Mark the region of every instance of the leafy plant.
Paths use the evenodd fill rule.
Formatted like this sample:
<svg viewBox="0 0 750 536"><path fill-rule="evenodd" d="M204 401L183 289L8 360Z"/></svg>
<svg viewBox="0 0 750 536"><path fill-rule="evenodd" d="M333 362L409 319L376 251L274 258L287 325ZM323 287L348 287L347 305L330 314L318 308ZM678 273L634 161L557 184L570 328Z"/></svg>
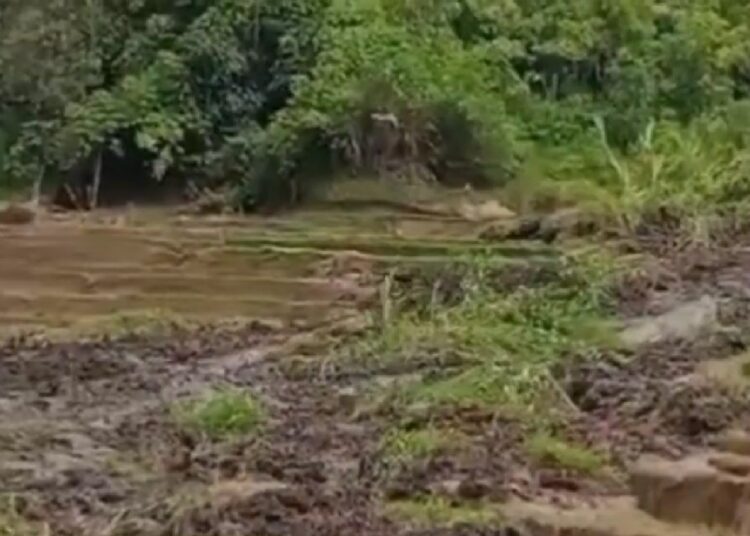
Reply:
<svg viewBox="0 0 750 536"><path fill-rule="evenodd" d="M178 423L187 429L207 436L212 439L224 439L256 432L263 423L265 418L265 413L260 403L248 393L232 389L223 389L209 392L199 399L179 404L174 409L174 415Z"/></svg>

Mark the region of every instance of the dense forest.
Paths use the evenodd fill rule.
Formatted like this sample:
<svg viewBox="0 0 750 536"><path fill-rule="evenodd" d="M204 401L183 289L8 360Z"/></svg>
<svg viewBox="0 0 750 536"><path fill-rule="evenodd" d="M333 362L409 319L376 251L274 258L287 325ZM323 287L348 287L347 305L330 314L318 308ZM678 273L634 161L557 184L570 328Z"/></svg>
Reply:
<svg viewBox="0 0 750 536"><path fill-rule="evenodd" d="M181 176L202 185L228 187L235 203L246 208L299 200L310 182L347 174L418 178L448 184L502 185L522 192L535 202L594 201L599 208L614 208L625 224L645 209L668 205L686 212L736 205L750 190L750 63L750 4L737 0L3 0L0 13L0 190L55 184L72 177L90 182L119 168L154 181Z"/></svg>

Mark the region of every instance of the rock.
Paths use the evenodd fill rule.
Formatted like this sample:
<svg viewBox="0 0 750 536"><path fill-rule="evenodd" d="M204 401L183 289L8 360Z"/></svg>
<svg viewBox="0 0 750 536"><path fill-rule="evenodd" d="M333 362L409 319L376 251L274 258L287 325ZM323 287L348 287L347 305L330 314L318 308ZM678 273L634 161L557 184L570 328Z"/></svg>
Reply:
<svg viewBox="0 0 750 536"><path fill-rule="evenodd" d="M394 501L405 500L413 496L415 492L413 488L406 483L398 481L390 484L385 488L384 494L387 500Z"/></svg>
<svg viewBox="0 0 750 536"><path fill-rule="evenodd" d="M555 241L560 234L562 230L560 228L550 227L545 227L540 231L539 236L540 240L547 244L550 244Z"/></svg>
<svg viewBox="0 0 750 536"><path fill-rule="evenodd" d="M739 355L703 361L697 365L696 371L699 380L706 380L714 384L718 383L728 389L741 392L750 385L750 377L746 374L746 369L750 364L750 354L746 352Z"/></svg>
<svg viewBox="0 0 750 536"><path fill-rule="evenodd" d="M527 217L512 220L508 219L491 224L480 232L479 238L488 241L517 240L541 240L549 244L562 234L569 236L583 236L594 233L597 228L595 221L591 218L574 209L565 209L542 217Z"/></svg>
<svg viewBox="0 0 750 536"><path fill-rule="evenodd" d="M735 528L739 534L744 535L750 534L750 500L746 500L740 507L738 513Z"/></svg>
<svg viewBox="0 0 750 536"><path fill-rule="evenodd" d="M0 209L0 224L7 225L22 225L32 223L36 217L36 212L32 209L28 207L12 203Z"/></svg>
<svg viewBox="0 0 750 536"><path fill-rule="evenodd" d="M709 524L713 517L711 509L712 503L710 495L717 472L704 463L693 460L686 462L671 462L657 458L647 457L638 461L631 471L630 478L631 489L637 499L638 505L641 509L659 519L672 522L680 522L702 524Z"/></svg>
<svg viewBox="0 0 750 536"><path fill-rule="evenodd" d="M680 461L674 462L647 455L637 462L631 470L630 477L631 489L636 497L638 505L642 510L660 520L678 523L688 523L711 526L733 527L739 524L750 493L750 479L733 475L720 471L709 463L710 457L696 456Z"/></svg>
<svg viewBox="0 0 750 536"><path fill-rule="evenodd" d="M491 489L490 485L485 481L467 478L461 481L456 490L457 495L462 499L469 500L478 500L483 498L489 494Z"/></svg>
<svg viewBox="0 0 750 536"><path fill-rule="evenodd" d="M750 435L746 432L738 430L732 430L725 433L724 436L719 439L719 449L725 452L742 456L750 456Z"/></svg>
<svg viewBox="0 0 750 536"><path fill-rule="evenodd" d="M714 455L709 458L709 464L718 470L738 476L746 476L750 474L750 457L729 453L723 453Z"/></svg>
<svg viewBox="0 0 750 536"><path fill-rule="evenodd" d="M516 227L507 234L507 238L513 240L523 240L536 238L542 228L542 220L538 218L525 218L517 223Z"/></svg>
<svg viewBox="0 0 750 536"><path fill-rule="evenodd" d="M479 232L478 237L480 240L492 242L499 242L508 239L509 234L513 232L518 226L518 222L510 221L502 221L493 223L485 227Z"/></svg>
<svg viewBox="0 0 750 536"><path fill-rule="evenodd" d="M451 498L459 497L459 490L462 484L462 481L457 479L448 479L439 481L430 486L430 489L433 494Z"/></svg>
<svg viewBox="0 0 750 536"><path fill-rule="evenodd" d="M352 415L356 409L358 399L356 389L351 387L340 388L337 394L337 398L338 408L343 412L349 415Z"/></svg>
<svg viewBox="0 0 750 536"><path fill-rule="evenodd" d="M298 513L303 514L309 512L312 508L311 496L307 494L301 489L283 489L276 492L276 497L279 503L285 507Z"/></svg>
<svg viewBox="0 0 750 536"><path fill-rule="evenodd" d="M692 340L704 333L717 323L718 307L716 300L709 296L704 296L700 299L683 304L660 316L642 318L634 321L620 333L620 338L623 344L630 347L636 347L671 340Z"/></svg>
<svg viewBox="0 0 750 536"><path fill-rule="evenodd" d="M537 503L518 501L511 501L503 506L504 519L512 526L526 530L523 534L537 536L717 536L715 530L703 527L675 525L657 520L637 509L629 497L614 497L591 501L582 501L581 505L563 508L541 502Z"/></svg>
<svg viewBox="0 0 750 536"><path fill-rule="evenodd" d="M549 232L563 233L570 236L583 236L590 235L596 232L598 226L596 220L591 216L576 208L569 208L556 211L545 218L542 223L542 233Z"/></svg>
<svg viewBox="0 0 750 536"><path fill-rule="evenodd" d="M478 222L487 221L512 219L516 216L515 213L495 200L490 200L478 203L472 203L466 200L462 200L456 209L458 214L466 220Z"/></svg>

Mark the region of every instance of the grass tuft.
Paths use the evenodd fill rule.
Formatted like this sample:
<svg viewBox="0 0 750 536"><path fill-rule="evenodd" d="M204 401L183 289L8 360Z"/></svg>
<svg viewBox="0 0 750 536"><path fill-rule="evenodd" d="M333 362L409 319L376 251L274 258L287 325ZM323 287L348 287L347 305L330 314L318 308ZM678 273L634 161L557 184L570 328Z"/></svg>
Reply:
<svg viewBox="0 0 750 536"><path fill-rule="evenodd" d="M386 434L381 443L381 451L386 460L405 462L422 459L460 447L466 439L457 432L450 430L442 430L434 428L427 428L418 430L409 430L395 429Z"/></svg>
<svg viewBox="0 0 750 536"><path fill-rule="evenodd" d="M526 445L526 450L531 458L540 465L569 470L588 475L592 475L601 471L607 465L605 456L586 447L568 442L543 433L539 433L530 438Z"/></svg>
<svg viewBox="0 0 750 536"><path fill-rule="evenodd" d="M43 533L40 527L35 527L27 522L19 515L15 495L0 495L0 536L36 536Z"/></svg>
<svg viewBox="0 0 750 536"><path fill-rule="evenodd" d="M261 404L249 394L243 391L231 389L211 391L199 399L179 404L173 411L178 424L188 430L218 440L249 434L257 431L262 425L265 419L265 413Z"/></svg>

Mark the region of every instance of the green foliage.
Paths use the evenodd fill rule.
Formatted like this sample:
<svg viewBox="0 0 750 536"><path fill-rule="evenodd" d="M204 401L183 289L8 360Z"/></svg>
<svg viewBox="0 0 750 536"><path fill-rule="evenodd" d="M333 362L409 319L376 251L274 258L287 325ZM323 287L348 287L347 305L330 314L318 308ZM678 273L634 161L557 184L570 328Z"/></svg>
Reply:
<svg viewBox="0 0 750 536"><path fill-rule="evenodd" d="M539 433L530 438L526 445L526 449L531 458L538 464L577 472L583 474L592 475L602 470L606 463L606 458L601 454L586 447L565 441L543 433Z"/></svg>
<svg viewBox="0 0 750 536"><path fill-rule="evenodd" d="M404 462L427 458L438 453L461 447L463 437L455 431L430 428L413 430L393 429L385 435L381 443L381 452L386 459L391 461Z"/></svg>
<svg viewBox="0 0 750 536"><path fill-rule="evenodd" d="M334 1L324 17L317 63L310 73L297 79L289 105L277 114L267 130L258 150L263 164L253 179L263 181L270 172L273 180L289 176L315 151L329 152L340 163L364 173L401 173L445 176L457 171L475 175L463 176L463 180L485 176L500 178L512 167L511 141L504 111L504 73L490 68L478 51L466 48L445 25L435 26L418 21L393 17L397 2L356 2ZM482 163L481 169L476 169L476 160Z"/></svg>
<svg viewBox="0 0 750 536"><path fill-rule="evenodd" d="M433 308L428 315L403 310L387 329L359 345L355 351L357 359L393 363L430 356L433 361L449 363L453 366L404 388L402 400L407 402L505 407L525 411L549 402L555 393L551 369L568 355L595 347L614 347L618 343L611 327L604 321L609 305L607 282L616 268L598 256L587 254L580 258L567 259L553 282L532 288L521 287L510 294L493 289L484 266L490 260L474 259L473 271L465 275L461 287L464 293L460 302L452 306Z"/></svg>
<svg viewBox="0 0 750 536"><path fill-rule="evenodd" d="M349 172L435 179L454 183L552 180L575 174L617 198L624 188L610 151L633 178L626 211L639 211L642 199L672 194L707 195L718 204L742 190L726 178L744 165L706 135L724 113L730 118L737 102L750 95L750 7L740 1L626 0L359 0L187 0L177 3L102 0L7 0L0 8L0 117L13 116L20 122L11 129L0 120L0 158L8 174L28 184L42 174L55 176L76 162L102 150L144 160L157 180L169 172L237 185L238 201L246 205L300 199L313 178ZM644 193L650 151L671 160L673 150L679 160L667 174L660 168L659 187ZM721 167L674 179L691 158L718 158ZM652 132L652 146L643 146L646 132Z"/></svg>
<svg viewBox="0 0 750 536"><path fill-rule="evenodd" d="M39 534L42 529L40 526L33 526L22 518L18 512L17 498L14 495L4 494L0 496L0 536L33 536Z"/></svg>
<svg viewBox="0 0 750 536"><path fill-rule="evenodd" d="M226 389L209 392L199 399L181 404L174 408L174 414L177 421L180 425L188 430L202 434L212 439L224 439L256 432L264 422L265 414L261 404L248 393L232 389Z"/></svg>

